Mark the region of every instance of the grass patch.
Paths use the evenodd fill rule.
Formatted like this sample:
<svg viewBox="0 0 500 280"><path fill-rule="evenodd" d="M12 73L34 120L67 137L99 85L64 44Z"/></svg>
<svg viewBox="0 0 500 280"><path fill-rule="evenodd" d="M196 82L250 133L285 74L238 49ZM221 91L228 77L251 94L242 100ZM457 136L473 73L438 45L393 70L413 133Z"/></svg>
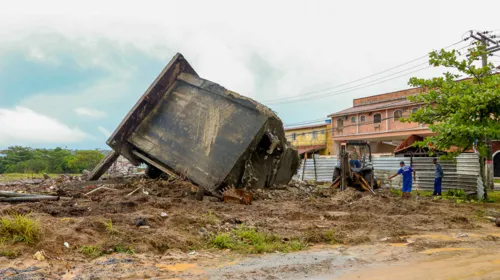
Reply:
<svg viewBox="0 0 500 280"><path fill-rule="evenodd" d="M333 228L326 231L320 231L315 229L311 229L306 233L304 237L307 242L310 243L321 243L336 244L340 242L338 237L336 234L334 229Z"/></svg>
<svg viewBox="0 0 500 280"><path fill-rule="evenodd" d="M111 219L109 219L109 221L102 223L105 225L107 233L110 235L116 235L118 232L118 230L114 228L113 223Z"/></svg>
<svg viewBox="0 0 500 280"><path fill-rule="evenodd" d="M494 183L496 183L500 184L500 179L494 179Z"/></svg>
<svg viewBox="0 0 500 280"><path fill-rule="evenodd" d="M305 248L305 244L299 240L284 241L277 235L268 233L260 232L253 228L249 228L242 224L240 227L227 233L219 233L211 238L210 243L212 246L220 249L230 249L235 251L254 254L263 253L268 253L277 251L282 252L288 252L301 250Z"/></svg>
<svg viewBox="0 0 500 280"><path fill-rule="evenodd" d="M79 247L78 252L90 258L95 258L108 254L117 253L121 253L134 255L135 253L134 249L130 246L126 246L120 243L117 244L110 247L104 246L87 245Z"/></svg>
<svg viewBox="0 0 500 280"><path fill-rule="evenodd" d="M32 218L28 215L18 214L14 214L4 217L0 218L0 235L4 241L15 243L19 242L24 243L28 245L32 245L36 243L40 240L41 236L41 230L39 221Z"/></svg>
<svg viewBox="0 0 500 280"><path fill-rule="evenodd" d="M393 195L398 196L402 196L402 191L399 189L397 189L391 188L390 191Z"/></svg>
<svg viewBox="0 0 500 280"><path fill-rule="evenodd" d="M134 255L135 253L134 249L130 246L125 246L121 244L117 244L112 248L113 252L117 253L121 253Z"/></svg>
<svg viewBox="0 0 500 280"><path fill-rule="evenodd" d="M21 180L38 179L44 179L43 174L43 173L36 174L36 173L30 174L32 173L6 173L0 175L0 182L4 182ZM49 173L51 174L47 174L52 178L58 177L59 176L63 174L55 174ZM82 174L68 174L66 175L73 176L78 176Z"/></svg>
<svg viewBox="0 0 500 280"><path fill-rule="evenodd" d="M0 256L1 256L5 257L9 259L13 259L17 258L20 254L20 253L16 251L11 249L6 249L8 250L0 250Z"/></svg>
<svg viewBox="0 0 500 280"><path fill-rule="evenodd" d="M95 258L100 256L103 255L101 248L97 246L81 246L78 250L78 251L87 257L90 257Z"/></svg>
<svg viewBox="0 0 500 280"><path fill-rule="evenodd" d="M201 215L201 217L204 223L208 224L215 225L220 223L220 221L216 215L214 214L213 210L210 209L207 213Z"/></svg>
<svg viewBox="0 0 500 280"><path fill-rule="evenodd" d="M491 203L500 202L500 191L488 191L487 195L488 197L488 198L487 202Z"/></svg>

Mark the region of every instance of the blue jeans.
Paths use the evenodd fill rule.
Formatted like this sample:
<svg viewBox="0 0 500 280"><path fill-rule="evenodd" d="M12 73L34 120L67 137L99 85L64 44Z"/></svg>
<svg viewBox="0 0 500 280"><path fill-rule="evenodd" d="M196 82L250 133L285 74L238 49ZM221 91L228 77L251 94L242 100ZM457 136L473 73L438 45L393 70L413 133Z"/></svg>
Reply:
<svg viewBox="0 0 500 280"><path fill-rule="evenodd" d="M441 177L439 178L435 178L434 183L434 190L433 195L440 195L441 197L441 191L442 179Z"/></svg>

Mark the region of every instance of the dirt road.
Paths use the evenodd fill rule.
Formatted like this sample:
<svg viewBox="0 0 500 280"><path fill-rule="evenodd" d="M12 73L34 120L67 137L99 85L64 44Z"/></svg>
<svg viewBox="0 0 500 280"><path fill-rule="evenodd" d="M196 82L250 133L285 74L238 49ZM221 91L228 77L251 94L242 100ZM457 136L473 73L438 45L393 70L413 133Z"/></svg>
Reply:
<svg viewBox="0 0 500 280"><path fill-rule="evenodd" d="M55 192L74 199L38 203L0 204L0 215L7 216L16 213L31 213L30 217L40 222L43 234L35 245L5 242L0 247L2 252L15 252L14 259L0 258L0 279L108 279L112 278L135 279L151 278L156 279L378 279L496 279L500 260L499 247L500 231L483 218L486 208L499 208L497 204L460 203L423 198L403 201L386 190L374 196L350 190L330 193L320 187L294 184L275 190L255 191L256 199L252 205L226 204L207 197L201 202L194 199L195 190L188 182L176 182L135 180L111 185L88 196L81 195L97 186L57 186L56 190L50 187L16 186L16 190L32 192ZM243 224L259 232L271 233L285 244L297 239L308 246L301 252L249 255L238 250L216 249L211 239L218 234L229 234ZM136 227L137 218L146 218L148 226L141 228ZM33 259L35 252L43 252L45 259L41 261ZM91 247L97 250L91 255L81 249ZM132 190L140 188L135 194L127 196Z"/></svg>

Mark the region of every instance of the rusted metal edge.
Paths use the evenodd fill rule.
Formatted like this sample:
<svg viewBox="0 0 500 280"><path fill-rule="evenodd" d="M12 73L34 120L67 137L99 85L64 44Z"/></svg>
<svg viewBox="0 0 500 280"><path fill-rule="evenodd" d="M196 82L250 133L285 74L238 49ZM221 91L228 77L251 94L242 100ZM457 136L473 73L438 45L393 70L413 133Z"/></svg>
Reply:
<svg viewBox="0 0 500 280"><path fill-rule="evenodd" d="M144 118L143 115L148 113L156 106L158 101L168 89L176 80L178 75L184 72L197 76L197 74L184 57L179 53L177 53L149 87L146 91L115 130L106 143L120 154L122 147L122 145L134 131Z"/></svg>

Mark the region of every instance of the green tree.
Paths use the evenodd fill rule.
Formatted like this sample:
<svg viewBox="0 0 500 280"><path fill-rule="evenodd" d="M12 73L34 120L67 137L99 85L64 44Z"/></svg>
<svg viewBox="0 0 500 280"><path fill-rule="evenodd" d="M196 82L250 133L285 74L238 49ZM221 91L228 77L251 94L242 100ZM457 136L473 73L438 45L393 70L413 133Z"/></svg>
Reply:
<svg viewBox="0 0 500 280"><path fill-rule="evenodd" d="M35 155L34 149L27 147L15 146L11 146L4 150L0 151L0 155L2 156L2 162L6 167L7 170L9 166L12 166L20 162L27 161L25 160L33 159Z"/></svg>
<svg viewBox="0 0 500 280"><path fill-rule="evenodd" d="M54 149L48 150L40 150L41 157L47 161L48 165L48 172L53 173L70 173L71 171L68 165L68 159L70 159L72 155L71 151L59 147Z"/></svg>
<svg viewBox="0 0 500 280"><path fill-rule="evenodd" d="M430 52L429 64L435 66L443 66L451 70L444 73L443 77L428 79L411 78L409 82L410 86L426 88L425 92L408 98L410 101L423 104L421 108L409 116L408 121L428 124L431 131L436 134L415 145L438 150L449 150L455 148L452 156L472 147L474 142L480 154L481 174L484 175L484 160L488 153L485 139L500 139L500 76L490 74L493 68L492 64L482 67L476 66L478 61L486 52L482 45L477 45L468 49L466 58L458 58L463 54L456 50L448 51L443 50ZM467 78L458 81L459 78Z"/></svg>
<svg viewBox="0 0 500 280"><path fill-rule="evenodd" d="M47 163L48 162L41 159L31 159L24 162L23 163L25 164L26 172L33 172L38 174L39 173L46 170L48 165Z"/></svg>
<svg viewBox="0 0 500 280"><path fill-rule="evenodd" d="M77 172L81 172L85 169L90 170L94 168L102 159L104 156L100 151L94 150L80 150L75 152L75 155L70 157L68 160L68 166L72 169Z"/></svg>

